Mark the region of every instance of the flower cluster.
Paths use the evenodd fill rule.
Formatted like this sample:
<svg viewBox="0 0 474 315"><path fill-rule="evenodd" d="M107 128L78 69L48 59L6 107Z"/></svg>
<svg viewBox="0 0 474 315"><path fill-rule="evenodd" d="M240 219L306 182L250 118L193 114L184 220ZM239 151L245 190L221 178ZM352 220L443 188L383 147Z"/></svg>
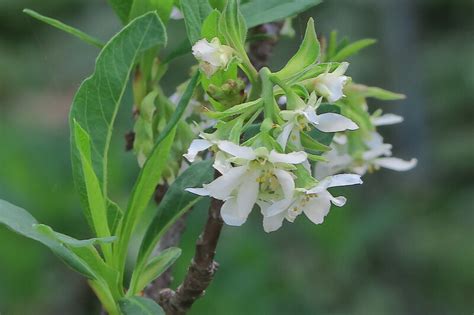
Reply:
<svg viewBox="0 0 474 315"><path fill-rule="evenodd" d="M335 197L327 190L333 187L362 184L361 176L370 171L383 167L396 170L408 170L416 165L416 160L405 161L392 157L392 145L384 143L379 133L375 130L378 126L401 122L402 118L394 114L369 113L365 98L372 96L387 99L401 97L397 94L375 88L370 88L352 83L352 79L346 75L349 64L345 62L332 62L325 51L319 52L319 46L311 20L308 26L302 47L283 69L273 74L267 67L257 73L235 41L228 40L223 44L217 37L200 39L193 47L193 53L203 74L201 85L208 100L206 115L216 122L213 126L200 132L200 139L194 139L184 156L191 163L204 151L209 151L214 160L215 180L200 187L188 187L188 192L203 196L209 196L223 201L221 212L224 223L238 227L244 223L254 208L259 208L263 218L263 227L267 233L280 228L285 220L292 222L302 213L315 224L322 223L332 204L341 207L346 203L346 197ZM216 99L212 93L217 87L239 80L237 67L242 69L250 83L242 96L243 102L236 104ZM316 52L310 57L306 50L312 46ZM299 58L298 64L291 61Z"/></svg>

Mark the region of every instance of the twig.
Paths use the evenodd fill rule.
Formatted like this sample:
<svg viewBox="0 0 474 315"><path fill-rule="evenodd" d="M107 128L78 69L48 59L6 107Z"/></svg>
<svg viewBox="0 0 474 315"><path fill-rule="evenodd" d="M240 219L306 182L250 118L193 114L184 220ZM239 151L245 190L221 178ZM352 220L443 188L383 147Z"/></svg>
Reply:
<svg viewBox="0 0 474 315"><path fill-rule="evenodd" d="M218 200L213 199L209 211L209 216L203 231L196 243L196 252L183 282L174 292L172 289L164 289L160 291L158 302L163 308L167 315L184 315L191 307L196 300L204 295L205 291L211 282L219 266L214 260L217 245L223 223L220 213L222 202Z"/></svg>

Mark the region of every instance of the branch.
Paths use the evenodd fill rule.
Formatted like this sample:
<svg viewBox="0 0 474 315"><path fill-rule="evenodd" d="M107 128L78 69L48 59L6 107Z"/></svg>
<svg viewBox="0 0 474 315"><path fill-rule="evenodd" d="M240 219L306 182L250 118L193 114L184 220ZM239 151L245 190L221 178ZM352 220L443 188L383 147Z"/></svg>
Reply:
<svg viewBox="0 0 474 315"><path fill-rule="evenodd" d="M191 307L196 300L205 294L205 291L210 284L219 266L214 260L217 245L223 223L220 213L222 202L218 200L213 199L209 211L209 216L203 231L196 243L196 252L182 284L174 291L170 289L164 289L160 291L158 302L163 308L167 315L184 315Z"/></svg>

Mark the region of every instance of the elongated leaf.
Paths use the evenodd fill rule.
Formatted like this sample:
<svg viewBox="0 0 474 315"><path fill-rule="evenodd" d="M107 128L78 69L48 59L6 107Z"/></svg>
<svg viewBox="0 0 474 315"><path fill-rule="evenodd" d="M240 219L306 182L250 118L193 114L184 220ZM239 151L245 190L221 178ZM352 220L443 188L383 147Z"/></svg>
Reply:
<svg viewBox="0 0 474 315"><path fill-rule="evenodd" d="M256 109L262 106L263 105L263 101L260 97L259 99L245 103L240 104L232 107L224 111L220 112L209 112L206 114L213 118L217 118L220 119L243 113L247 111L252 109Z"/></svg>
<svg viewBox="0 0 474 315"><path fill-rule="evenodd" d="M117 228L120 226L120 223L123 217L123 210L114 202L110 200L107 200L107 217L110 231L112 235L116 235Z"/></svg>
<svg viewBox="0 0 474 315"><path fill-rule="evenodd" d="M332 57L330 61L338 62L343 61L349 57L350 56L355 54L361 50L376 43L376 39L363 39L350 44L349 44L340 50Z"/></svg>
<svg viewBox="0 0 474 315"><path fill-rule="evenodd" d="M188 84L177 106L175 111L169 120L167 125L159 135L154 148L142 169L134 186L130 200L123 220L124 224L120 232L119 246L119 259L121 264L125 263L126 252L131 235L136 225L147 206L153 194L168 160L168 154L174 139L176 131L176 127L182 116L186 108L199 81L199 72L196 72Z"/></svg>
<svg viewBox="0 0 474 315"><path fill-rule="evenodd" d="M111 6L122 22L124 24L126 24L129 20L129 13L131 9L133 1L134 0L107 0Z"/></svg>
<svg viewBox="0 0 474 315"><path fill-rule="evenodd" d="M107 214L107 204L102 192L99 180L94 172L92 165L91 154L90 138L86 131L74 120L74 137L76 141L76 147L79 152L86 189L87 193L88 203L92 225L96 234L100 237L107 237L111 235L108 225Z"/></svg>
<svg viewBox="0 0 474 315"><path fill-rule="evenodd" d="M283 80L288 78L304 70L309 66L315 63L319 57L320 51L320 45L316 33L314 26L314 21L311 17L308 21L306 30L304 38L299 49L295 55L290 59L283 69L282 69L275 74L279 79Z"/></svg>
<svg viewBox="0 0 474 315"><path fill-rule="evenodd" d="M147 298L135 296L133 297L122 298L119 302L120 309L123 315L165 315L165 314L162 308L152 300Z"/></svg>
<svg viewBox="0 0 474 315"><path fill-rule="evenodd" d="M212 10L208 0L181 0L181 7L184 18L189 41L192 45L201 38L201 27L204 20L209 15Z"/></svg>
<svg viewBox="0 0 474 315"><path fill-rule="evenodd" d="M111 294L117 298L119 297L119 290L117 286L118 282L118 272L107 265L94 246L96 244L102 245L112 243L116 239L115 237L101 238L96 238L85 240L78 240L66 235L56 232L48 226L39 224L34 227L39 233L52 240L57 241L70 250L86 263L94 273L96 281L109 288L112 292Z"/></svg>
<svg viewBox="0 0 474 315"><path fill-rule="evenodd" d="M104 45L100 40L93 37L75 28L65 24L58 20L44 16L32 10L28 9L24 9L23 12L36 19L52 26L58 29L68 33L74 36L87 43L97 47L101 49Z"/></svg>
<svg viewBox="0 0 474 315"><path fill-rule="evenodd" d="M136 58L142 51L160 44L166 44L166 33L163 25L156 13L149 13L134 20L108 42L99 55L93 75L82 83L74 98L70 115L72 160L74 180L81 197L81 203L90 222L90 214L84 178L82 171L80 155L77 149L74 136L74 119L78 122L90 136L92 165L102 187L103 196L107 197L107 157L115 118L131 72Z"/></svg>
<svg viewBox="0 0 474 315"><path fill-rule="evenodd" d="M164 250L150 260L150 261L146 266L140 276L136 285L132 283L130 290L134 293L140 292L149 284L155 279L157 278L164 272L178 259L181 254L181 249L175 247L171 247Z"/></svg>
<svg viewBox="0 0 474 315"><path fill-rule="evenodd" d="M26 237L37 241L48 247L71 268L90 279L96 279L97 277L92 269L79 257L69 249L65 247L62 243L41 233L37 228L38 223L34 217L25 210L3 200L0 200L0 223L5 225L13 231Z"/></svg>
<svg viewBox="0 0 474 315"><path fill-rule="evenodd" d="M389 91L381 88L375 87L371 87L359 84L352 84L348 86L349 93L354 94L358 97L362 97L366 98L369 97L387 101L392 100L398 100L403 99L406 97L405 95Z"/></svg>
<svg viewBox="0 0 474 315"><path fill-rule="evenodd" d="M228 45L235 48L239 52L243 49L245 43L247 32L247 27L245 19L241 13L239 4L238 0L228 0L227 4L224 9L220 17L219 24L219 30L223 35Z"/></svg>
<svg viewBox="0 0 474 315"><path fill-rule="evenodd" d="M212 161L208 160L196 163L192 165L178 177L175 181L169 188L157 209L156 214L145 235L140 248L137 260L137 264L132 277L132 282L137 281L140 276L147 261L153 250L161 237L166 231L178 218L198 201L200 197L184 190L187 188L194 187L200 187L203 183L207 183L211 181L213 177Z"/></svg>
<svg viewBox="0 0 474 315"><path fill-rule="evenodd" d="M290 1L274 0L251 0L241 6L241 10L247 22L248 27L251 27L277 20L281 20L287 17L293 16L321 3L321 0L294 0Z"/></svg>

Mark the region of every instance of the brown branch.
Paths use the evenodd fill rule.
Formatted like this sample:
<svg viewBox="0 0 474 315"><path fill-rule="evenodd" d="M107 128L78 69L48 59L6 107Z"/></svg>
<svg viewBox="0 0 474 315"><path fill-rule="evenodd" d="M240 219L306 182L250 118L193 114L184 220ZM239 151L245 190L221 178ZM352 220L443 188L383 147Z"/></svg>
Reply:
<svg viewBox="0 0 474 315"><path fill-rule="evenodd" d="M223 223L220 213L222 202L218 200L213 199L209 211L209 216L203 231L196 243L196 249L195 254L184 280L182 284L174 291L170 289L164 289L160 291L158 302L163 308L167 315L182 315L186 314L196 300L205 294L205 291L210 284L219 266L214 260L217 245Z"/></svg>

